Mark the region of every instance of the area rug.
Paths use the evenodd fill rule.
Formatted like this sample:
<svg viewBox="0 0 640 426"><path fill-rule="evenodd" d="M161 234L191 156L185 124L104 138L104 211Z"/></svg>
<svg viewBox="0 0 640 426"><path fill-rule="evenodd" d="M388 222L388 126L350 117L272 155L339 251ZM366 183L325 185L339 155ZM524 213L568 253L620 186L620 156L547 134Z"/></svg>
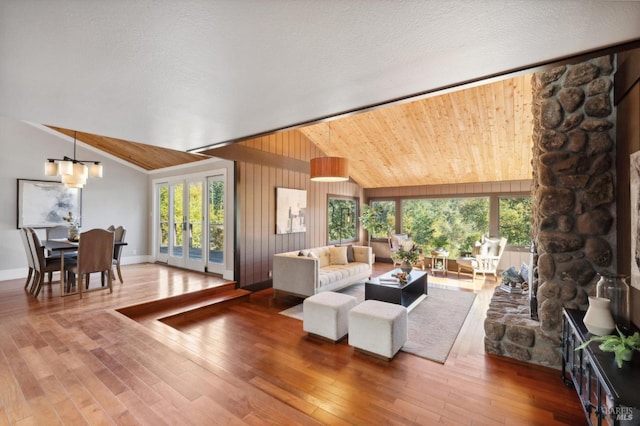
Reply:
<svg viewBox="0 0 640 426"><path fill-rule="evenodd" d="M464 322L475 299L475 293L429 287L428 296L409 313L408 329L408 340L401 350L427 359L441 363L445 362L450 351ZM364 300L364 283L358 283L344 289L339 292L353 295L360 301ZM302 303L280 312L283 315L302 320Z"/></svg>

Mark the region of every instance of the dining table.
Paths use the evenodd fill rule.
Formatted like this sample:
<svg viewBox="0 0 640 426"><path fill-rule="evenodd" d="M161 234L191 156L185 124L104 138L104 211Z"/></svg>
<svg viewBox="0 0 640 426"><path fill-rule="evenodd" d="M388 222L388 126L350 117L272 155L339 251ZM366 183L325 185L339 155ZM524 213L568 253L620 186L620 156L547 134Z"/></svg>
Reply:
<svg viewBox="0 0 640 426"><path fill-rule="evenodd" d="M66 296L78 293L77 292L69 293L65 292L66 279L65 274L65 253L73 252L78 250L79 241L73 241L66 239L48 239L41 242L46 251L47 250L60 253L60 292L61 296ZM126 246L128 243L121 241L115 241L113 246Z"/></svg>

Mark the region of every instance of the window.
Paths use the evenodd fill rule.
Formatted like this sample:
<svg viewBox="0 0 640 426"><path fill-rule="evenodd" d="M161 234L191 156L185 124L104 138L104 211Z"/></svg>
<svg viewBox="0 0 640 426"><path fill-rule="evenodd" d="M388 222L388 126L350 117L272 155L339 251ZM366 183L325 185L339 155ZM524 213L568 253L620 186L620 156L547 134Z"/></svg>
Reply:
<svg viewBox="0 0 640 426"><path fill-rule="evenodd" d="M531 197L527 196L521 197L499 197L499 229L500 235L508 239L508 244L512 246L529 246L531 243Z"/></svg>
<svg viewBox="0 0 640 426"><path fill-rule="evenodd" d="M329 244L339 243L352 241L356 241L357 232L356 227L358 214L357 209L357 198L329 196L328 201L328 236Z"/></svg>
<svg viewBox="0 0 640 426"><path fill-rule="evenodd" d="M471 251L474 243L489 232L489 197L484 197L471 198L416 199L403 199L401 204L402 214L402 232L410 234L414 242L425 251L430 251L443 246L450 254L451 259L457 257L461 251Z"/></svg>
<svg viewBox="0 0 640 426"><path fill-rule="evenodd" d="M450 258L456 258L462 253L472 251L474 244L484 236L502 236L507 238L509 248L517 250L531 244L531 196L522 192L508 195L489 194L463 198L401 198L390 200L380 200L370 201L371 209L379 220L388 225L388 230L373 233L372 239L387 240L388 235L400 232L410 234L414 242L425 251L429 252L439 247L444 247L450 254ZM400 223L396 226L396 217Z"/></svg>
<svg viewBox="0 0 640 426"><path fill-rule="evenodd" d="M379 200L371 202L371 208L376 216L382 223L386 223L386 230L381 230L377 232L373 232L370 239L382 239L386 240L390 234L393 234L396 226L396 200Z"/></svg>

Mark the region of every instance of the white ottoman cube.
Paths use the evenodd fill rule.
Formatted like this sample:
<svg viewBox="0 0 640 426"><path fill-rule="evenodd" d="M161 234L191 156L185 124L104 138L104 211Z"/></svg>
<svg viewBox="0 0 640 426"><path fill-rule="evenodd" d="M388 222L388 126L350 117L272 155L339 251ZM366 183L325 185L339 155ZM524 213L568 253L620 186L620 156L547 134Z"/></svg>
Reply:
<svg viewBox="0 0 640 426"><path fill-rule="evenodd" d="M344 337L348 331L348 313L357 303L357 299L352 296L340 293L332 292L322 292L306 298L303 302L303 330L313 335L320 336L333 341L337 341Z"/></svg>
<svg viewBox="0 0 640 426"><path fill-rule="evenodd" d="M400 305L374 300L366 300L352 309L349 313L349 325L348 329L349 339L349 345L353 346L358 349L390 359L395 355L406 342L408 335L408 318L407 309Z"/></svg>

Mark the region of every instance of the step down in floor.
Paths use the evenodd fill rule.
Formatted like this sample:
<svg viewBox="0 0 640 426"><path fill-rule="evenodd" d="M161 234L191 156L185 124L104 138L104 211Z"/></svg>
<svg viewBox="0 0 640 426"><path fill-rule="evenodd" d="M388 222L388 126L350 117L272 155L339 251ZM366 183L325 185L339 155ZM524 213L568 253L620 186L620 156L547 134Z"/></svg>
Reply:
<svg viewBox="0 0 640 426"><path fill-rule="evenodd" d="M153 321L160 321L171 326L175 326L187 321L191 321L211 315L217 311L231 305L249 301L251 292L243 289L235 289L235 282L230 284L165 298L117 309L122 314L138 322L143 323Z"/></svg>

